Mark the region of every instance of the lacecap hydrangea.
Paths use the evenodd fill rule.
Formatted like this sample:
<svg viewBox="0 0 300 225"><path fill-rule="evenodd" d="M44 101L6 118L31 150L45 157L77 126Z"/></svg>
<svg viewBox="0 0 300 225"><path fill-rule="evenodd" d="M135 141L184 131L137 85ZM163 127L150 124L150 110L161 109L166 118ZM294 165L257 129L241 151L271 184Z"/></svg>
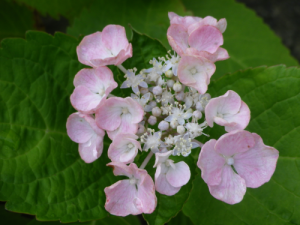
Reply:
<svg viewBox="0 0 300 225"><path fill-rule="evenodd" d="M260 136L244 130L250 121L250 109L236 92L229 90L221 96L212 98L207 91L211 79L216 69L215 62L229 58L228 52L223 48L223 34L227 26L226 18L218 20L210 16L203 18L188 16L182 17L170 11L169 15L170 25L166 34L172 49L163 56L150 60L149 67L139 71L135 68L123 68L122 63L132 56L132 45L127 40L124 27L117 25L108 25L102 31L84 37L77 49L78 58L81 63L91 67L80 70L74 78L74 90L71 96L71 103L78 112L71 114L67 121L67 133L71 139L79 144L79 154L86 163L91 163L101 156L103 149L103 139L106 132L112 143L106 151L111 162L106 165L112 167L114 175L128 177L105 188L106 200L105 209L113 215L121 216L151 213L155 210L157 203L155 192L170 196L178 193L182 186L189 182L191 174L190 169L186 162L176 160L177 156L189 157L194 149L201 148L197 164L212 196L229 204L235 204L242 200L247 187L256 188L269 181L274 172L279 154L277 150L264 144ZM116 65L124 74L124 81L119 87L132 89L132 95L123 98L110 94L118 85L114 79L114 75L107 65ZM209 127L213 127L215 123L224 127L226 133L217 140L212 139L203 144L196 139L202 135L209 136L205 129ZM155 157L156 174L152 178L145 168L151 157ZM143 151L149 153L138 168L135 162L135 157Z"/></svg>

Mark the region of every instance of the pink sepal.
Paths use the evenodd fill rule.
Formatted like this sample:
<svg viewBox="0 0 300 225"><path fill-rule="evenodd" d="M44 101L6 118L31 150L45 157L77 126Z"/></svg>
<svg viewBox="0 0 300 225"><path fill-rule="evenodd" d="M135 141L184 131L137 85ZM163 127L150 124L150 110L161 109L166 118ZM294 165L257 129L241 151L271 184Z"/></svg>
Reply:
<svg viewBox="0 0 300 225"><path fill-rule="evenodd" d="M89 114L94 113L97 107L100 105L101 101L105 100L110 92L119 85L114 81L112 72L109 68L105 67L99 67L92 69L83 69L79 71L76 75L74 79L74 83L75 89L70 97L73 107L79 111Z"/></svg>
<svg viewBox="0 0 300 225"><path fill-rule="evenodd" d="M96 112L96 121L97 125L103 129L107 130L110 137L114 137L118 133L136 133L137 129L138 123L143 119L144 111L140 104L131 98L129 97L125 98L115 97L111 97L102 103L98 108Z"/></svg>
<svg viewBox="0 0 300 225"><path fill-rule="evenodd" d="M183 55L179 63L178 68L178 77L181 82L187 86L195 88L200 94L204 94L207 90L208 85L210 82L210 78L213 74L214 73L216 68L214 64L205 58L203 57L188 55Z"/></svg>
<svg viewBox="0 0 300 225"><path fill-rule="evenodd" d="M74 142L79 143L79 152L81 157L86 163L90 163L94 161L100 157L102 153L103 149L103 139L105 132L101 128L97 127L94 119L90 115L82 114L77 112L72 114L68 117L67 124L67 131L68 135Z"/></svg>
<svg viewBox="0 0 300 225"><path fill-rule="evenodd" d="M245 128L248 124L250 120L250 111L248 106L242 101L240 97L236 92L229 90L222 96L217 97L210 100L205 109L205 115L207 123L210 127L213 127L213 121L222 126L225 126L225 130L229 132L236 130L241 130Z"/></svg>
<svg viewBox="0 0 300 225"><path fill-rule="evenodd" d="M84 64L92 67L96 67L109 65L113 64L118 66L128 58L132 57L132 45L128 41L126 35L125 28L121 26L117 25L109 25L104 28L102 32L97 32L87 36L85 36L77 48L77 53L79 61Z"/></svg>
<svg viewBox="0 0 300 225"><path fill-rule="evenodd" d="M134 159L138 152L138 149L142 150L141 149L140 143L135 140L139 137L133 134L119 133L113 140L113 141L109 147L108 152L108 156L112 161L117 162L121 162L126 164L128 163L132 163Z"/></svg>
<svg viewBox="0 0 300 225"><path fill-rule="evenodd" d="M105 209L111 214L118 216L126 216L130 214L135 215L143 213L151 213L155 210L157 202L154 185L152 178L148 174L146 170L140 169L133 163L128 166L122 163L118 162L112 162L106 165L114 168L114 175L124 175L130 178L126 180L121 180L114 184L104 189L106 196L106 200Z"/></svg>

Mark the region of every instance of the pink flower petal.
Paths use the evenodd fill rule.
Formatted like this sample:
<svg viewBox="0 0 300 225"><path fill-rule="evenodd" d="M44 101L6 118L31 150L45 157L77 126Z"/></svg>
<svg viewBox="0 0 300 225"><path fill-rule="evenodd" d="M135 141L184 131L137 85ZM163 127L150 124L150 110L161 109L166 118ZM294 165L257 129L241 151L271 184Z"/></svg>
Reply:
<svg viewBox="0 0 300 225"><path fill-rule="evenodd" d="M189 26L198 22L202 20L202 18L198 17L187 16L183 17L179 16L175 13L173 12L169 12L168 14L170 21L171 26L173 24L175 24L182 25L186 31L188 30Z"/></svg>
<svg viewBox="0 0 300 225"><path fill-rule="evenodd" d="M230 133L227 133L221 136L218 140L215 145L215 148L216 152L225 156L229 156L230 157L238 153L240 153L245 152L251 148L255 145L255 141L253 136L250 132L242 130L238 130L240 131L234 131Z"/></svg>
<svg viewBox="0 0 300 225"><path fill-rule="evenodd" d="M221 33L224 33L227 27L227 22L225 18L223 18L219 20L216 27L220 30Z"/></svg>
<svg viewBox="0 0 300 225"><path fill-rule="evenodd" d="M178 187L178 188L188 183L189 180L191 175L189 167L185 162L181 161L182 162L175 163L175 168L173 168L170 166L168 171L166 174L166 178L169 183L174 187Z"/></svg>
<svg viewBox="0 0 300 225"><path fill-rule="evenodd" d="M95 134L92 137L88 143L80 143L79 146L79 152L80 156L86 163L90 163L93 162L101 156L103 149L103 136L99 136Z"/></svg>
<svg viewBox="0 0 300 225"><path fill-rule="evenodd" d="M214 62L228 59L229 57L227 50L226 50L223 48L219 47L216 52L212 54L208 52L204 51L199 51L193 48L190 48L186 49L185 54L188 55L193 55L203 57L207 59L212 62Z"/></svg>
<svg viewBox="0 0 300 225"><path fill-rule="evenodd" d="M218 185L213 186L209 186L209 190L210 192L215 198L225 202L229 204L234 204L238 203L242 200L244 196L246 191L246 187L245 180L235 173L231 167L227 165L228 166L224 166L222 176L222 180L220 184Z"/></svg>
<svg viewBox="0 0 300 225"><path fill-rule="evenodd" d="M133 163L128 166L122 163L117 162L113 162L106 165L113 167L115 175L124 175L129 177L129 180L125 180L119 181L104 190L107 198L106 202L105 207L107 211L114 215L121 216L125 216L129 214L136 215L142 213L152 213L156 207L157 201L155 194L154 184L152 179L145 170L140 169Z"/></svg>
<svg viewBox="0 0 300 225"><path fill-rule="evenodd" d="M194 23L188 27L188 33L189 35L195 30L202 27L207 25L216 27L217 25L217 19L214 18L210 16L208 16L204 18L200 21L196 23Z"/></svg>
<svg viewBox="0 0 300 225"><path fill-rule="evenodd" d="M206 51L210 53L214 53L222 44L223 46L223 38L222 34L216 27L212 26L202 26L191 33L188 39L188 42L191 47L196 49L199 51Z"/></svg>
<svg viewBox="0 0 300 225"><path fill-rule="evenodd" d="M215 139L211 139L203 145L198 160L197 165L201 170L201 175L204 181L209 185L219 185L222 179L221 177L223 168L226 162L224 158L219 154L215 151L215 145L217 141Z"/></svg>
<svg viewBox="0 0 300 225"><path fill-rule="evenodd" d="M137 140L136 142L137 136L133 134L118 134L118 136L117 137L113 139L113 141L109 147L108 152L108 156L112 161L121 162L125 163L125 164L133 162L134 159L137 154L139 148L140 150L141 148L140 144ZM129 144L131 148L128 147Z"/></svg>
<svg viewBox="0 0 300 225"><path fill-rule="evenodd" d="M84 143L88 141L92 136L94 134L94 130L86 120L85 118L89 116L79 113L74 113L70 115L67 120L67 126L66 124L68 136L72 139L71 140L77 143Z"/></svg>
<svg viewBox="0 0 300 225"><path fill-rule="evenodd" d="M228 133L229 132L236 130L242 130L246 128L249 123L250 119L250 110L246 103L245 104L242 100L241 102L241 106L239 111L237 114L233 115L224 116L224 119L230 124L226 125L225 124L225 129Z"/></svg>
<svg viewBox="0 0 300 225"><path fill-rule="evenodd" d="M264 144L260 136L254 133L251 133L255 140L255 145L247 151L239 154L235 155L234 160L234 166L239 175L246 181L246 187L256 188L269 181L275 170L277 161L279 156L279 152L275 148L264 145Z"/></svg>
<svg viewBox="0 0 300 225"><path fill-rule="evenodd" d="M171 196L175 194L179 191L181 187L175 187L173 186L167 181L166 174L165 175L166 170L165 165L161 164L159 164L156 171L155 176L155 185L156 191L162 194L169 196ZM165 171L161 172L162 169L165 170Z"/></svg>
<svg viewBox="0 0 300 225"><path fill-rule="evenodd" d="M188 44L188 35L186 31L182 25L181 25L174 24L169 27L167 32L167 36L169 43L171 46L180 56L183 55L185 50L189 47Z"/></svg>
<svg viewBox="0 0 300 225"><path fill-rule="evenodd" d="M130 214L135 215L140 214L143 212L140 207L137 207L135 203L138 201L137 196L137 191L135 185L131 185L130 180L121 180L110 186L105 188L104 191L106 195L106 199L105 208L110 214L118 216L126 216Z"/></svg>
<svg viewBox="0 0 300 225"><path fill-rule="evenodd" d="M153 167L157 167L159 164L164 163L167 159L168 161L169 156L172 155L173 152L171 151L166 151L168 152L159 153L161 152L155 153L155 163Z"/></svg>
<svg viewBox="0 0 300 225"><path fill-rule="evenodd" d="M178 66L178 77L181 82L186 85L194 88L199 91L200 94L204 94L206 92L208 84L209 84L211 75L213 74L215 70L215 66L213 63L202 57L191 56L189 55L184 55L181 59Z"/></svg>
<svg viewBox="0 0 300 225"><path fill-rule="evenodd" d="M125 61L128 58L132 56L132 48L127 39L124 27L117 25L109 25L104 28L102 33L98 32L84 37L77 49L78 58L81 63L94 67L96 67L114 64L114 65L118 65Z"/></svg>

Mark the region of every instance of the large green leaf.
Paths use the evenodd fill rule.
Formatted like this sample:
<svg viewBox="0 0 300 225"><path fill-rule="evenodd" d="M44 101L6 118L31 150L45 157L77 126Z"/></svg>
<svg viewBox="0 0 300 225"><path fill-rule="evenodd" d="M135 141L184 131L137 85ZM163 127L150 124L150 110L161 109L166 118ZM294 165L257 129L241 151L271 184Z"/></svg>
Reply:
<svg viewBox="0 0 300 225"><path fill-rule="evenodd" d="M4 38L11 37L24 37L27 30L34 29L34 21L33 14L28 8L20 6L4 0L1 1L0 14L0 40Z"/></svg>
<svg viewBox="0 0 300 225"><path fill-rule="evenodd" d="M299 87L300 85L300 69L296 68L287 68L284 66L269 67L271 68L262 67L238 72L231 75L227 75L212 83L209 90L213 96L218 96L223 94L228 90L235 90L248 105L251 111L251 120L247 129L260 135L263 139L265 144L274 147L279 150L280 154L275 173L269 182L256 189L248 188L245 197L241 203L234 205L229 205L213 198L210 194L207 186L201 178L199 168L189 199L183 209L185 214L188 215L195 224L273 224L300 224L300 174L299 170L300 160L300 153L299 149L300 141L300 103ZM214 138L220 135L220 129L216 132L212 129L210 133Z"/></svg>
<svg viewBox="0 0 300 225"><path fill-rule="evenodd" d="M182 0L188 10L192 10L196 16L204 17L208 15L212 16L218 19L226 18L228 25L226 30L224 33L224 46L228 51L231 59L216 63L217 70L213 77L215 79L229 72L234 72L240 69L245 69L251 67L255 67L264 65L271 66L278 64L285 64L288 66L298 65L298 63L294 58L290 56L288 49L283 46L279 38L273 33L268 26L263 23L262 19L256 16L255 12L245 7L244 5L233 0L202 0L198 1L190 0Z"/></svg>
<svg viewBox="0 0 300 225"><path fill-rule="evenodd" d="M131 36L128 24L130 24L142 33L147 34L152 37L161 40L165 46L169 46L166 36L167 29L169 25L168 12L173 11L181 15L187 15L180 0L149 0L145 1L135 0L113 0L109 1L103 0L95 0L88 9L83 10L79 17L75 19L73 25L67 29L67 33L73 35L73 36L86 35L102 30L107 24L117 24L125 26L129 40Z"/></svg>
<svg viewBox="0 0 300 225"><path fill-rule="evenodd" d="M193 225L192 221L181 211L180 211L177 215L166 224L170 225Z"/></svg>
<svg viewBox="0 0 300 225"><path fill-rule="evenodd" d="M60 15L61 15L67 18L72 21L74 17L78 16L84 7L88 7L94 0L75 0L77 1L69 0L50 0L52 1L46 0L14 0L20 3L22 3L33 8L43 15L45 15L44 16L48 14L52 17L56 19L58 19Z"/></svg>
<svg viewBox="0 0 300 225"><path fill-rule="evenodd" d="M105 151L99 160L91 164L84 163L80 158L78 152L78 145L70 140L66 133L66 119L74 111L70 103L69 97L73 90L73 78L82 66L77 60L75 48L79 41L58 32L54 37L40 32L28 32L25 39L5 39L2 43L2 48L0 52L0 69L1 73L0 90L0 201L7 201L6 208L12 211L36 215L39 220L61 220L62 222L83 221L104 218L107 214L104 208L105 199L104 188L112 184L115 179L110 168L105 167L109 161ZM105 145L105 150L109 146Z"/></svg>
<svg viewBox="0 0 300 225"><path fill-rule="evenodd" d="M31 221L31 218L29 218L21 214L17 214L9 211L5 209L4 204L2 203L0 203L0 212L1 224L7 225L8 224L17 224L24 225Z"/></svg>

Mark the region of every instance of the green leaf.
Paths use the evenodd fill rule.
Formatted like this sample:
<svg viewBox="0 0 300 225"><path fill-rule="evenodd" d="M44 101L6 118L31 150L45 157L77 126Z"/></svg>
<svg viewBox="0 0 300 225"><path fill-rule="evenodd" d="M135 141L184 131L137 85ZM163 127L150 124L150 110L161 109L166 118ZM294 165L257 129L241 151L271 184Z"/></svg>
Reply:
<svg viewBox="0 0 300 225"><path fill-rule="evenodd" d="M256 189L247 188L247 191L242 202L235 205L229 205L213 198L210 194L207 186L201 178L199 169L189 198L183 209L184 213L196 224L262 224L266 225L287 224L300 224L300 174L299 170L300 162L300 153L299 149L300 141L300 103L299 87L300 85L300 69L296 68L287 68L284 66L276 66L268 68L261 67L244 71L240 71L231 75L227 75L218 80L213 82L209 88L210 93L214 96L222 95L228 90L235 90L248 105L251 111L251 120L247 129L260 135L266 145L272 146L279 150L280 154L275 173L269 182ZM212 129L210 134L214 136L219 136L219 130L215 133Z"/></svg>
<svg viewBox="0 0 300 225"><path fill-rule="evenodd" d="M93 163L87 164L80 159L78 152L78 145L70 140L66 133L66 119L73 111L69 98L73 90L73 79L75 75L83 66L78 62L75 50L78 44L78 40L57 32L54 37L40 32L28 32L25 39L5 39L0 50L0 69L1 73L0 88L0 201L7 201L6 208L12 211L36 215L38 220L59 220L63 222L84 221L103 218L108 214L104 208L105 199L104 188L114 183L116 179L111 170L105 166L109 161L105 150L99 159ZM107 142L103 148L108 149Z"/></svg>
<svg viewBox="0 0 300 225"><path fill-rule="evenodd" d="M130 24L139 31L159 40L166 46L169 46L166 35L169 24L170 24L167 12L173 11L181 15L187 15L180 0L149 0L145 1L135 0L113 0L109 1L103 0L95 0L88 9L84 9L78 18L75 19L73 25L67 29L67 33L74 36L87 35L101 30L109 24L118 24L124 26L127 32L127 36L130 40L131 34L128 24Z"/></svg>
<svg viewBox="0 0 300 225"><path fill-rule="evenodd" d="M96 220L88 222L81 222L69 223L69 225L113 225L139 225L141 224L139 220L136 216L132 216L132 215L125 217L118 217L110 215L110 216L100 220ZM29 223L26 225L60 225L63 224L58 221L42 222L38 221L34 219Z"/></svg>
<svg viewBox="0 0 300 225"><path fill-rule="evenodd" d="M181 211L180 211L177 215L166 224L170 225L193 225L192 221Z"/></svg>
<svg viewBox="0 0 300 225"><path fill-rule="evenodd" d="M95 0L78 0L74 1L70 0L50 0L52 1L46 0L14 0L20 3L24 4L33 8L43 15L46 16L47 14L56 19L59 19L60 14L61 15L67 18L72 21L75 17L79 15L83 8L87 7Z"/></svg>
<svg viewBox="0 0 300 225"><path fill-rule="evenodd" d="M283 46L280 39L273 33L268 26L263 23L262 19L256 16L255 12L245 7L244 5L233 0L204 0L200 1L188 0L182 0L187 9L194 12L195 16L204 17L208 15L212 16L218 19L226 18L228 25L226 30L224 33L224 48L228 50L230 57L230 59L216 63L217 70L212 79L216 79L227 73L234 72L240 69L245 69L251 67L255 67L264 65L271 66L278 64L285 64L288 66L294 66L299 64L294 58L290 56L289 50Z"/></svg>
<svg viewBox="0 0 300 225"><path fill-rule="evenodd" d="M33 14L28 8L20 6L11 2L10 2L3 0L1 1L0 14L0 41L4 38L11 37L23 37L25 36L25 32L28 30L34 29L34 21Z"/></svg>

